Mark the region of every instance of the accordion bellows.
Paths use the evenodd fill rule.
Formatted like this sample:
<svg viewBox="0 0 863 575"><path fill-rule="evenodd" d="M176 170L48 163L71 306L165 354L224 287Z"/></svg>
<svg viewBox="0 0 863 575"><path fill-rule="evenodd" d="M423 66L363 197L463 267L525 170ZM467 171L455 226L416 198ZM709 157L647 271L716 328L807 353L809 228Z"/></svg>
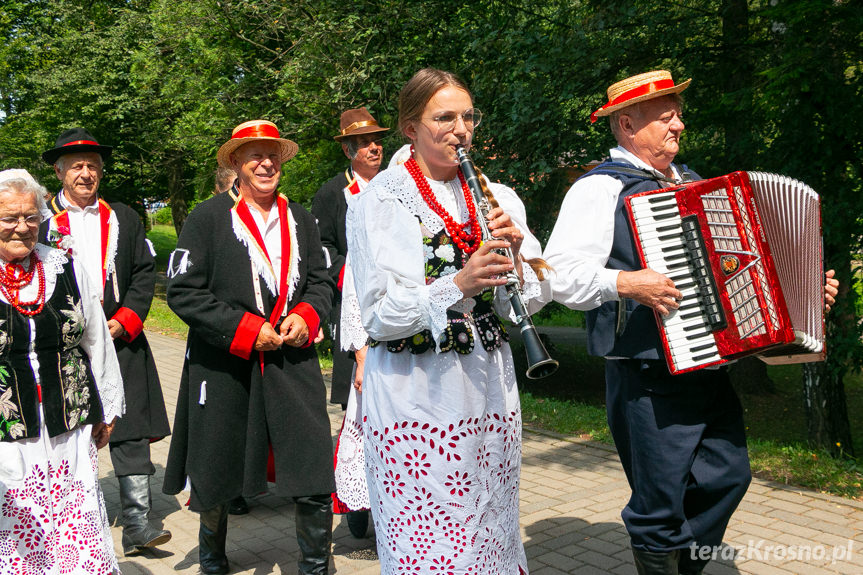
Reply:
<svg viewBox="0 0 863 575"><path fill-rule="evenodd" d="M819 196L812 188L792 178L759 172L735 172L729 175L630 196L626 201L641 264L670 277L684 296L679 309L657 319L670 371L675 374L724 363L730 359L755 354L768 363L795 363L823 360L825 352L823 255Z"/></svg>

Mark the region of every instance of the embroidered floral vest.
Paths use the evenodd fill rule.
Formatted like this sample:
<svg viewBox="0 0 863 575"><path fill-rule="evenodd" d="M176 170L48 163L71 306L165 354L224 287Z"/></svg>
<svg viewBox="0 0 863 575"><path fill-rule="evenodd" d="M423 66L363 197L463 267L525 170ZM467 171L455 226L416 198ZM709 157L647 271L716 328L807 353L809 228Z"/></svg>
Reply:
<svg viewBox="0 0 863 575"><path fill-rule="evenodd" d="M441 352L455 351L460 354L468 354L473 351L477 334L484 350L492 351L500 347L509 337L500 319L493 310L494 291L489 288L467 301L473 303L472 311L464 313L451 309L447 311L448 321L440 345ZM468 258L462 251L449 237L444 227L433 236L420 221L423 239L426 285L430 284L440 277L452 274L463 268ZM406 348L413 354L420 354L434 349L434 341L430 330L426 329L411 337L385 342L388 351L399 352ZM469 321L471 316L479 334L474 333ZM371 338L369 345L374 348L381 343Z"/></svg>
<svg viewBox="0 0 863 575"><path fill-rule="evenodd" d="M71 263L67 263L57 281L54 292L41 313L32 318L35 325L34 349L38 363L41 383L41 399L49 436L53 437L86 424L96 423L102 420L102 409L87 353L80 347L85 324L81 301ZM30 321L8 304L0 301L0 441L13 441L24 438L38 437L40 433L39 396L30 357Z"/></svg>

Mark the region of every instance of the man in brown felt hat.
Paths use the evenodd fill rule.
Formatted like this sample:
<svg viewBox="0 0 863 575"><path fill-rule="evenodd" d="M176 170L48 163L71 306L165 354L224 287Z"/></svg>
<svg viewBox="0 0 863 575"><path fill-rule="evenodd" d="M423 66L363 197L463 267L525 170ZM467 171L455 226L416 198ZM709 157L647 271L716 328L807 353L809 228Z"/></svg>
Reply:
<svg viewBox="0 0 863 575"><path fill-rule="evenodd" d="M681 92L688 87L690 80L675 84L669 71L657 70L624 79L608 88L608 102L591 115L591 121L607 116L618 146L610 150L610 158L576 181L567 194L543 256L556 272L551 281L555 300L571 308L586 310L589 354L606 357L606 401L609 426L633 494L621 515L630 536L637 572L642 575L696 575L702 573L714 550L719 548L729 520L746 491L751 479L741 406L724 367L670 375L653 310L665 315L680 307L681 292L666 275L642 266L636 253L624 201L627 196L701 178L684 165L674 164L683 130ZM837 281L829 279L824 293L828 308L835 300Z"/></svg>
<svg viewBox="0 0 863 575"><path fill-rule="evenodd" d="M218 163L238 174L234 187L199 204L186 221L169 264L168 305L190 328L163 491L174 495L185 488L187 476L191 484L190 510L200 513L199 562L204 574L224 574L230 570L226 549L229 502L240 495L253 496L266 491L271 480L279 494L293 498L300 574L327 575L332 531L333 454L325 388L313 341L321 321L330 311L333 289L314 217L303 207L278 193L283 164L297 153L297 144L281 136L272 121L256 120L240 124L218 151ZM267 474L270 459L274 474Z"/></svg>
<svg viewBox="0 0 863 575"><path fill-rule="evenodd" d="M350 161L350 166L343 172L339 173L320 187L313 200L312 213L317 217L322 241L330 260L330 273L337 285L329 324L333 342L333 370L330 402L347 406L355 363L357 367L355 385L362 386L362 364L366 349L354 353L342 351L339 345L339 319L341 311L341 295L347 246L345 222L348 203L352 197L364 190L369 181L380 171L383 157L382 137L389 128L381 127L365 107L347 110L341 115L339 132L334 138L341 146L345 155ZM369 522L368 511L353 511L348 514L348 522L351 533L356 537L365 537Z"/></svg>
<svg viewBox="0 0 863 575"><path fill-rule="evenodd" d="M98 290L120 365L127 405L126 413L117 422L109 443L111 459L119 484L121 506L122 542L124 553L129 554L164 544L172 538L170 531L160 529L150 523L151 495L149 479L155 472L150 453L150 443L169 435L170 431L159 378L152 353L143 328L154 295L155 277L155 262L147 243L140 215L125 204L105 201L99 194L104 159L109 158L113 148L101 144L84 128L72 128L60 133L54 147L43 153L42 158L53 167L63 189L47 204L52 216L41 224L40 237L44 243L62 243L70 249L77 265L85 270ZM69 235L71 243L63 237Z"/></svg>

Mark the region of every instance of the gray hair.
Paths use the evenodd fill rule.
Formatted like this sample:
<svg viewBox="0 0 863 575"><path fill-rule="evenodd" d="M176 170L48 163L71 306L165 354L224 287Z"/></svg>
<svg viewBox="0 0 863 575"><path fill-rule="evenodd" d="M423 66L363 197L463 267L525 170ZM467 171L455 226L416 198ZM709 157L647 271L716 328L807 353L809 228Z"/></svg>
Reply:
<svg viewBox="0 0 863 575"><path fill-rule="evenodd" d="M45 188L41 185L24 169L9 169L0 172L0 193L5 192L33 195L38 210L43 220L45 214L48 210L45 198L47 192Z"/></svg>
<svg viewBox="0 0 863 575"><path fill-rule="evenodd" d="M358 153L359 149L359 142L357 138L353 137L348 137L343 139L342 143L344 146L349 158L353 161L356 157Z"/></svg>

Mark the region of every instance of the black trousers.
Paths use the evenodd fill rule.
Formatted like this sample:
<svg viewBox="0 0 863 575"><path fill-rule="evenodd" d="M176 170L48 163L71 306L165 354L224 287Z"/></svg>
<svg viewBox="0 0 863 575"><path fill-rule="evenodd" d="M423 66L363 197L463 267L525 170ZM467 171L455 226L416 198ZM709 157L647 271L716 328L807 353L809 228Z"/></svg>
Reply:
<svg viewBox="0 0 863 575"><path fill-rule="evenodd" d="M155 468L151 461L150 452L150 440L147 438L113 443L109 443L110 455L116 476L139 475L153 475L155 472Z"/></svg>
<svg viewBox="0 0 863 575"><path fill-rule="evenodd" d="M621 514L635 549L658 552L687 548L693 543L699 546L719 546L730 518L742 499L751 480L741 404L730 383L725 369L698 371L671 377L664 361L607 360L606 371L608 422L633 495Z"/></svg>

